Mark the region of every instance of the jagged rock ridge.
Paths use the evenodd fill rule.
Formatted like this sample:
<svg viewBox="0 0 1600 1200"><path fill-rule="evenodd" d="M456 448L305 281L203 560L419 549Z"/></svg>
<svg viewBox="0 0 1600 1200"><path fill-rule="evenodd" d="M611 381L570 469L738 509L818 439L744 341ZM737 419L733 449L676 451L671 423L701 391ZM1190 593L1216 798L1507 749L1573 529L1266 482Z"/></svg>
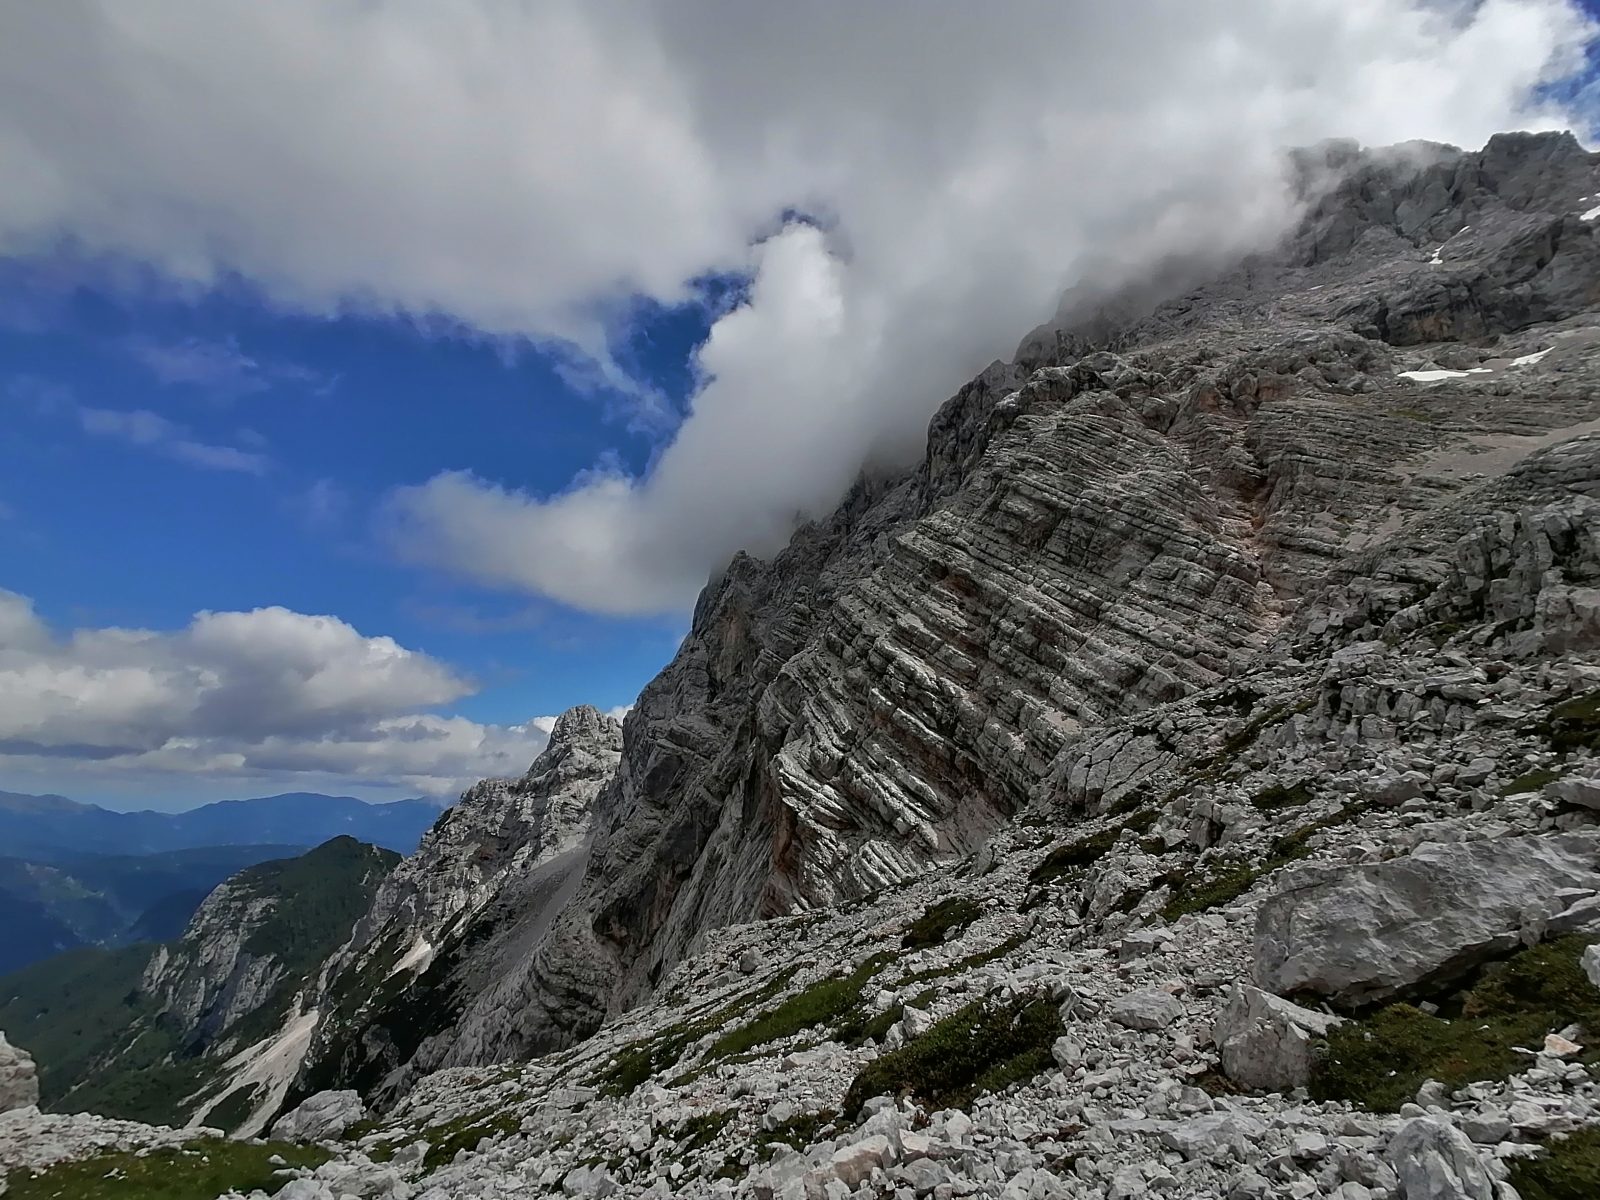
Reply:
<svg viewBox="0 0 1600 1200"><path fill-rule="evenodd" d="M701 598L689 638L630 715L620 770L597 802L594 846L579 892L533 955L526 981L505 1000L520 1016L453 1062L490 1061L566 1044L645 995L717 925L834 904L971 853L1011 814L1064 788L1079 754L1143 753L1102 742L1104 724L1242 674L1330 580L1374 567L1358 553L1414 526L1461 488L1472 450L1491 443L1517 449L1597 416L1581 377L1600 289L1600 247L1581 200L1597 191L1595 160L1566 135L1502 135L1477 154L1430 146L1399 154L1326 147L1316 167L1332 179L1286 245L1094 342L1064 336L1053 353L1031 337L1018 365L995 364L955 396L931 423L925 461L902 477L864 481L829 519L803 529L771 563L740 557ZM1472 367L1471 386L1437 388Z"/></svg>

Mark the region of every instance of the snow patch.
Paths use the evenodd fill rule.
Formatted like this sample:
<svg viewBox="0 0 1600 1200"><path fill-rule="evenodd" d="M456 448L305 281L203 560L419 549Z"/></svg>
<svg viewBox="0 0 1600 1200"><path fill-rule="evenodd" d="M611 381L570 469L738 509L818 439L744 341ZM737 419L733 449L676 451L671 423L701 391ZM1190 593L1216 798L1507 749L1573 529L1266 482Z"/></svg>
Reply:
<svg viewBox="0 0 1600 1200"><path fill-rule="evenodd" d="M1478 367L1465 370L1453 370L1439 369L1433 370L1400 372L1398 377L1420 382L1434 382L1446 379L1462 377L1479 373L1491 373L1491 368Z"/></svg>
<svg viewBox="0 0 1600 1200"><path fill-rule="evenodd" d="M1533 353L1515 358L1511 362L1511 366L1519 366L1536 364L1551 352L1552 347Z"/></svg>
<svg viewBox="0 0 1600 1200"><path fill-rule="evenodd" d="M432 959L434 949L426 939L419 934L411 947L394 966L389 973L390 978L407 971L414 970L418 972L425 970Z"/></svg>
<svg viewBox="0 0 1600 1200"><path fill-rule="evenodd" d="M1434 266L1443 265L1441 254L1443 247L1442 245L1434 250L1432 258L1429 260L1429 264Z"/></svg>
<svg viewBox="0 0 1600 1200"><path fill-rule="evenodd" d="M1600 205L1581 214L1579 218L1587 222L1600 218Z"/></svg>

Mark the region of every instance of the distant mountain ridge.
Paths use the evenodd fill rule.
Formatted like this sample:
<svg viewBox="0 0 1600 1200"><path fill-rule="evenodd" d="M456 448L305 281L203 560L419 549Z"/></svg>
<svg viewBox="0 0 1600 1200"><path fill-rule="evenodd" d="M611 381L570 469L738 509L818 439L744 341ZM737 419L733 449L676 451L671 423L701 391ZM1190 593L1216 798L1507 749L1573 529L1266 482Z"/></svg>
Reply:
<svg viewBox="0 0 1600 1200"><path fill-rule="evenodd" d="M184 812L118 812L56 795L33 795L0 791L0 845L10 856L53 863L88 855L137 855L220 846L261 845L306 846L344 835L405 854L415 851L421 837L439 815L441 806L432 801L416 798L376 804L349 797L296 792L256 798L215 802Z"/></svg>

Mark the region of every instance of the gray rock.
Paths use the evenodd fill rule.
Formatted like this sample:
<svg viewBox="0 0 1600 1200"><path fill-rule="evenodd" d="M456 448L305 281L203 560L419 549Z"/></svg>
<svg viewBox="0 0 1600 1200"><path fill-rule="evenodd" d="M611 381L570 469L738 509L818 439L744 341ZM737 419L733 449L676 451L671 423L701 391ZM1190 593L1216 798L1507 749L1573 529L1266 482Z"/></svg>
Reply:
<svg viewBox="0 0 1600 1200"><path fill-rule="evenodd" d="M1166 1028L1182 1015L1183 1007L1180 1001L1170 993L1159 989L1148 989L1126 994L1113 1000L1108 1009L1108 1014L1112 1020L1129 1028L1147 1031L1156 1031Z"/></svg>
<svg viewBox="0 0 1600 1200"><path fill-rule="evenodd" d="M1230 1158L1248 1160L1251 1145L1265 1132L1266 1126L1262 1121L1242 1112L1219 1112L1199 1116L1171 1125L1160 1134L1161 1142L1187 1159L1220 1162Z"/></svg>
<svg viewBox="0 0 1600 1200"><path fill-rule="evenodd" d="M1600 779L1576 776L1569 776L1549 782L1543 789L1543 794L1551 799L1561 803L1589 809L1600 809Z"/></svg>
<svg viewBox="0 0 1600 1200"><path fill-rule="evenodd" d="M1494 1182L1485 1169L1471 1141L1444 1118L1424 1115L1407 1121L1398 1131L1389 1144L1388 1159L1399 1179L1400 1195L1404 1200L1495 1200Z"/></svg>
<svg viewBox="0 0 1600 1200"><path fill-rule="evenodd" d="M9 1043L0 1031L0 1113L37 1105L39 1098L39 1088L34 1060L26 1051Z"/></svg>
<svg viewBox="0 0 1600 1200"><path fill-rule="evenodd" d="M367 1111L358 1092L347 1091L323 1091L310 1096L297 1107L274 1122L271 1132L273 1139L288 1141L315 1142L338 1138L347 1128L366 1118Z"/></svg>
<svg viewBox="0 0 1600 1200"><path fill-rule="evenodd" d="M1315 1043L1340 1022L1339 1018L1309 1010L1247 984L1236 984L1215 1025L1214 1036L1225 1075L1248 1088L1272 1091L1287 1091L1307 1085L1310 1079Z"/></svg>
<svg viewBox="0 0 1600 1200"><path fill-rule="evenodd" d="M1255 983L1275 993L1309 992L1323 995L1339 1005L1357 1006L1400 995L1413 988L1448 981L1493 956L1517 946L1531 914L1552 909L1555 895L1563 889L1600 889L1600 834L1586 832L1447 844L1425 844L1403 858L1358 866L1287 889L1263 903L1257 918L1254 967Z"/></svg>
<svg viewBox="0 0 1600 1200"><path fill-rule="evenodd" d="M1586 948L1582 954L1580 962L1587 977L1596 987L1600 987L1600 944L1595 944Z"/></svg>

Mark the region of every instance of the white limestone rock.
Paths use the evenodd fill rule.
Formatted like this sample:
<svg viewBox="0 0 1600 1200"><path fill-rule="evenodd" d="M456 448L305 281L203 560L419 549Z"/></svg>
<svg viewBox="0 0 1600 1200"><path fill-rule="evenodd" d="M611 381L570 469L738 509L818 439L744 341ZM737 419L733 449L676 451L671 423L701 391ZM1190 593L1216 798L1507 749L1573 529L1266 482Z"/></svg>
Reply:
<svg viewBox="0 0 1600 1200"><path fill-rule="evenodd" d="M35 1063L31 1056L24 1050L9 1043L0 1031L0 1113L37 1105L39 1100L39 1088Z"/></svg>
<svg viewBox="0 0 1600 1200"><path fill-rule="evenodd" d="M1600 890L1600 832L1574 833L1423 846L1399 859L1363 865L1290 886L1261 905L1256 926L1254 976L1259 987L1277 994L1311 992L1352 1007L1391 998L1419 985L1448 981L1489 958L1517 946L1532 915L1557 911L1556 896L1565 889Z"/></svg>
<svg viewBox="0 0 1600 1200"><path fill-rule="evenodd" d="M1123 995L1112 1001L1108 1011L1112 1020L1131 1029L1146 1031L1157 1031L1167 1028L1183 1014L1183 1004L1169 992L1158 988L1151 988Z"/></svg>
<svg viewBox="0 0 1600 1200"><path fill-rule="evenodd" d="M366 1118L367 1111L359 1094L353 1090L319 1092L309 1097L293 1110L279 1118L272 1126L271 1135L275 1139L291 1141L316 1142L339 1137L350 1126Z"/></svg>
<svg viewBox="0 0 1600 1200"><path fill-rule="evenodd" d="M1494 1182L1485 1169L1471 1140L1448 1121L1438 1116L1420 1116L1407 1121L1389 1143L1388 1158L1399 1180L1402 1200L1495 1200Z"/></svg>
<svg viewBox="0 0 1600 1200"><path fill-rule="evenodd" d="M1244 1086L1267 1091L1288 1091L1309 1083L1316 1041L1341 1022L1340 1018L1307 1009L1242 982L1234 987L1215 1025L1214 1036L1225 1075Z"/></svg>

